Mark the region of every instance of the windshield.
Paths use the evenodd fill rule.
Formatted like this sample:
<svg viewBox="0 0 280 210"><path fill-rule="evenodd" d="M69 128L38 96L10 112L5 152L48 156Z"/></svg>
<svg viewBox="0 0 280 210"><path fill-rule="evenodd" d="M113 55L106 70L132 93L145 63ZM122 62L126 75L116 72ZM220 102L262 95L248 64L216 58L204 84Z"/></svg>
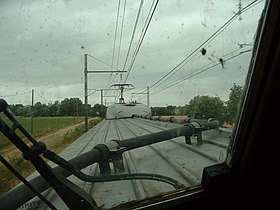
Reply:
<svg viewBox="0 0 280 210"><path fill-rule="evenodd" d="M233 129L238 120L237 116L246 88L250 63L254 58L254 51L258 37L257 30L265 2L261 0L217 1L212 0L200 1L122 1L78 1L70 0L48 1L0 1L0 98L6 100L9 109L18 121L35 139L44 143L48 149L60 155L67 161L93 150L102 153L103 159L85 164L80 170L88 176L105 178L99 180L87 177L83 180L77 178L80 174L62 175L93 198L98 207L111 208L126 202L145 199L200 185L204 167L225 161ZM31 179L37 176L36 170L30 161L26 160L5 134L4 123L0 135L0 155L6 160L24 177ZM2 196L21 182L1 163L0 182L8 184L0 186L0 192ZM68 209L67 202L46 185L40 191L57 209ZM39 209L43 206L51 207L32 195L20 201L14 207L24 209ZM2 109L0 118L7 124L10 119ZM16 130L18 136L28 143L28 137ZM63 162L49 163L53 168Z"/></svg>

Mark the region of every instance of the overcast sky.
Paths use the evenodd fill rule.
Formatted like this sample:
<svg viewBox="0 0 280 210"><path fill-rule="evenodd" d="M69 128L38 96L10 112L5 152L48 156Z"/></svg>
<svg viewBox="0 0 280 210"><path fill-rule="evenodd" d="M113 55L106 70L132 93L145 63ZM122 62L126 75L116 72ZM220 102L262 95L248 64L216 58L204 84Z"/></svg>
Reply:
<svg viewBox="0 0 280 210"><path fill-rule="evenodd" d="M124 0L120 0L120 6L117 33L115 37L118 1L90 0L51 0L47 1L39 0L34 1L28 0L17 1L13 0L0 0L0 96L12 104L20 103L25 104L31 104L31 89L35 89L35 102L50 103L56 100L60 101L67 97L80 97L84 102L84 53L89 54L96 58L88 57L88 70L111 70L111 65L117 69L123 70L124 64L132 34L140 2L136 1L126 0L125 14L123 17ZM264 6L264 0L243 13L235 19L220 33L212 41L202 46L207 50L205 55L195 50L235 14L238 10L238 3L241 2L241 9L254 0L243 0L208 0L204 1L162 0L158 4L138 54L126 82L134 85L136 89L125 92L125 98L127 102L132 99L146 104L146 95L136 95L132 98L131 93L143 92L147 86L151 86L178 65L183 60L193 53L183 64L180 69L176 69L166 77L166 81L153 86L150 90L150 96L151 106L184 105L196 95L204 95L217 96L224 100L228 99L229 92L234 83L242 86L246 77L252 52L242 53L251 49L259 18ZM114 74L89 74L88 85L90 89L104 89L115 83L123 83L126 75ZM152 3L151 0L145 0L143 5L126 67L128 67ZM100 91L89 96L89 104L100 103ZM114 97L107 97L103 99L108 104L116 101ZM106 91L105 96L111 96L116 95L116 91ZM213 66L218 63L220 58L229 60L222 64ZM114 39L116 38L115 49L113 53ZM242 52L238 57L230 58ZM124 17L122 36L121 28ZM245 44L241 49L239 44ZM174 86L167 88L177 82ZM179 82L183 78L187 79Z"/></svg>

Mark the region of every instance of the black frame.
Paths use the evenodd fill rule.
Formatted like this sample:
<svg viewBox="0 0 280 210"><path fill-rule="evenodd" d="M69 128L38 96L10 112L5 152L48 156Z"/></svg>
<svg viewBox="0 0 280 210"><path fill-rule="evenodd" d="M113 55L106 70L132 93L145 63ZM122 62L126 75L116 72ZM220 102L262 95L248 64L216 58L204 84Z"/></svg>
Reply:
<svg viewBox="0 0 280 210"><path fill-rule="evenodd" d="M248 78L249 84L246 94L244 104L240 112L240 119L235 132L235 136L236 142L233 147L227 163L220 164L208 167L204 171L203 176L202 185L179 192L172 193L136 204L131 209L172 209L176 208L185 209L249 209L257 207L257 209L267 209L277 206L275 197L278 189L275 183L278 177L276 176L277 172L277 147L275 143L277 139L277 121L279 114L279 109L280 105L277 93L280 88L279 74L280 66L280 1L274 0L270 0L267 4L267 12L264 17L264 24L259 28L261 37L260 41L255 47L257 51L256 59L251 64L252 71ZM130 209L128 205L123 207Z"/></svg>

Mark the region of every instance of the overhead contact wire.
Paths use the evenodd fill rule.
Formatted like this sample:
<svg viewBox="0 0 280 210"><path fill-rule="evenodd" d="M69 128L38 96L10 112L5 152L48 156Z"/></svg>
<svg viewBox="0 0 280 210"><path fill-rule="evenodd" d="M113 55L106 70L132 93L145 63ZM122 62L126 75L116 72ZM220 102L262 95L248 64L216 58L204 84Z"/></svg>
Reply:
<svg viewBox="0 0 280 210"><path fill-rule="evenodd" d="M161 82L161 83L165 81L162 81L173 72L176 73L179 69L176 72L175 70L185 62L193 55L198 52L201 48L203 46L208 43L209 43L221 33L234 19L238 17L239 14L235 14L227 21L216 31L207 39L201 44L193 51L178 64L171 70L161 78L157 81L154 84L150 85L150 91L156 85ZM247 11L249 9L261 2L262 0L261 1L257 0L255 0L243 8L242 8L241 12ZM170 78L169 76L167 79ZM144 92L145 90L141 91Z"/></svg>
<svg viewBox="0 0 280 210"><path fill-rule="evenodd" d="M144 28L142 29L142 33L141 33L139 41L138 41L136 49L133 56L132 61L130 65L128 70L128 74L127 74L124 82L125 84L130 74L135 61L141 46L147 31L153 16L157 7L159 0L157 0L154 7L153 6L155 1L156 0L154 0L150 9L150 12L149 11L150 17L149 14L145 22ZM151 10L152 10L152 12L150 15ZM152 9L153 8L153 11Z"/></svg>

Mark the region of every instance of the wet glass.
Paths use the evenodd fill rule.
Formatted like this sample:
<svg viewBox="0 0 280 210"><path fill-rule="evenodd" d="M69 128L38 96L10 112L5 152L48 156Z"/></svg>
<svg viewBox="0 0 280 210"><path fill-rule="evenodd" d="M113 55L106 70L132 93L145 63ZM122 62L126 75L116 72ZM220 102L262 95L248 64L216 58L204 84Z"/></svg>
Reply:
<svg viewBox="0 0 280 210"><path fill-rule="evenodd" d="M0 1L0 97L8 102L13 113L23 123L27 130L39 138L42 134L39 127L45 127L45 132L85 121L86 131L88 122L94 117L101 119L96 128L83 136L94 136L94 141L80 139L71 147L70 143L56 153L62 152L66 148L64 155L66 159L70 159L87 145L88 150L98 143L103 143L113 139L122 140L178 128L187 123L191 123L194 128L203 127L202 132L197 130L189 137L177 137L173 139L122 153L124 171L120 168L113 170L116 165L110 160L111 173L146 173L166 176L178 181L186 188L200 185L204 167L225 161L234 127L238 121L237 117L248 79L249 69L256 43L259 21L265 5L265 1L219 1L209 0L196 2L190 1L113 1L34 1ZM71 180L94 198L99 206L109 208L131 200L138 200L177 190L167 184L156 181L136 179L130 180L89 184L72 177ZM11 147L9 142L1 133L0 138L0 151L13 162L9 152ZM96 164L84 170L91 175L100 175L100 167ZM214 122L219 124L215 129L204 129L203 125ZM48 118L49 125L40 124L39 118ZM52 202L65 207L57 197ZM57 118L68 118L63 121L50 121ZM35 169L21 172L30 175ZM2 187L0 195L9 190ZM1 176L5 176L4 169L1 168ZM11 189L16 184L10 184Z"/></svg>

